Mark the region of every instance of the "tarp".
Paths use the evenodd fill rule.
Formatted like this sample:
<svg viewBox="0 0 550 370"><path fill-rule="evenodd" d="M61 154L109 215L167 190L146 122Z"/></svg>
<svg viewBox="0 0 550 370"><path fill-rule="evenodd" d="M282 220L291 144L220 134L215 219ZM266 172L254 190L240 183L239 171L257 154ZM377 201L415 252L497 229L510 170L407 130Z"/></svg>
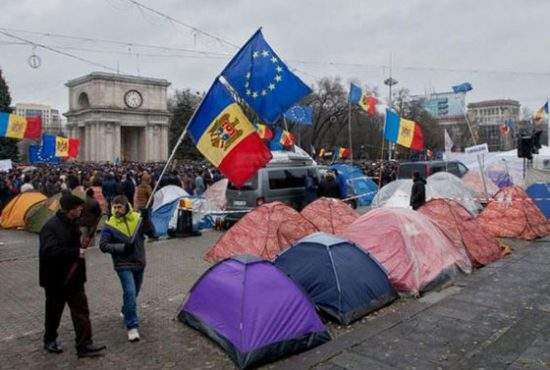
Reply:
<svg viewBox="0 0 550 370"><path fill-rule="evenodd" d="M9 202L2 211L0 218L0 227L8 229L9 228L25 227L25 216L28 210L34 205L47 199L46 196L38 192L30 191L32 192L25 192L18 195Z"/></svg>
<svg viewBox="0 0 550 370"><path fill-rule="evenodd" d="M272 202L259 206L246 215L221 236L219 240L210 248L205 257L207 261L214 262L238 255L249 254L271 260L285 248L300 239L317 231L315 227L294 209L280 202Z"/></svg>
<svg viewBox="0 0 550 370"><path fill-rule="evenodd" d="M307 206L299 213L320 231L332 234L336 234L340 233L348 226L359 217L359 214L344 202L338 199L321 197Z"/></svg>
<svg viewBox="0 0 550 370"><path fill-rule="evenodd" d="M480 211L481 207L480 203L475 200L471 192L458 177L446 172L439 172L428 177L426 187L426 200L441 198L454 200L458 202L472 214L476 214ZM413 183L411 179L400 179L391 182L381 188L373 200L372 205L375 207L391 207L410 208L410 198Z"/></svg>
<svg viewBox="0 0 550 370"><path fill-rule="evenodd" d="M526 189L527 193L535 203L548 220L550 217L550 183L535 183L531 185Z"/></svg>
<svg viewBox="0 0 550 370"><path fill-rule="evenodd" d="M360 195L365 195L357 198L356 197L358 206L366 206L370 205L378 189L378 187L374 181L365 175L363 171L359 167L345 164L335 164L330 167L336 172L341 195L344 198Z"/></svg>
<svg viewBox="0 0 550 370"><path fill-rule="evenodd" d="M369 255L352 243L336 236L318 232L302 239L278 256L274 263L280 269L288 275L307 292L317 307L338 322L346 325L379 308L393 301L397 296L389 281L383 268Z"/></svg>
<svg viewBox="0 0 550 370"><path fill-rule="evenodd" d="M223 260L206 271L193 287L183 304L178 316L181 321L202 332L225 350L237 366L242 369L258 365L309 349L330 340L327 330L315 311L314 306L300 288L282 272L269 262L245 258Z"/></svg>
<svg viewBox="0 0 550 370"><path fill-rule="evenodd" d="M457 249L453 244L433 222L425 216L418 212L403 208L378 208L365 213L344 231L343 237L352 241L362 248L366 250L383 265L394 288L402 294L411 294L415 295L422 291L431 289L435 285L449 278L459 269L468 274L471 270L471 263L465 250Z"/></svg>
<svg viewBox="0 0 550 370"><path fill-rule="evenodd" d="M42 228L49 219L51 217L52 217L59 208L59 200L61 196L61 193L58 193L44 201L36 204L31 207L28 211L25 216L25 230L35 233L39 233Z"/></svg>
<svg viewBox="0 0 550 370"><path fill-rule="evenodd" d="M496 237L507 237L528 240L546 236L550 234L550 224L544 215L529 196L518 186L505 188L500 190L488 204L478 217L478 221L485 231Z"/></svg>
<svg viewBox="0 0 550 370"><path fill-rule="evenodd" d="M427 216L438 225L448 238L454 243L457 248L465 248L473 265L477 267L486 265L500 258L502 254L499 244L496 238L486 233L475 218L463 207L458 203L452 200L442 199L434 199L429 201L417 210L421 213Z"/></svg>

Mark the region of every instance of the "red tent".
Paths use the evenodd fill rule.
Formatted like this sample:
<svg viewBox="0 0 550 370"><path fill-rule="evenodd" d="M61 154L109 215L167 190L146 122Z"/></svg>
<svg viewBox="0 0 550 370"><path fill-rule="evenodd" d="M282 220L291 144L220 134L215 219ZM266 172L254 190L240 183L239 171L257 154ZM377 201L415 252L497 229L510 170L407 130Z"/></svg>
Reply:
<svg viewBox="0 0 550 370"><path fill-rule="evenodd" d="M357 244L374 256L386 269L390 281L396 290L402 293L417 295L420 291L429 289L439 281L453 274L457 267L466 272L471 272L471 263L464 249L457 249L453 244L433 222L421 213L409 209L388 207L375 209L361 216L343 232L343 237Z"/></svg>
<svg viewBox="0 0 550 370"><path fill-rule="evenodd" d="M463 207L455 201L447 199L432 199L420 208L419 212L427 216L436 223L451 241L459 248L465 248L474 266L479 267L490 263L500 258L502 254L499 244L496 238L486 233L475 218Z"/></svg>
<svg viewBox="0 0 550 370"><path fill-rule="evenodd" d="M208 262L216 262L234 256L248 254L271 260L275 257L284 249L296 241L318 230L295 210L280 202L271 202L258 207L246 215L222 236L218 240L215 245L210 248L205 257Z"/></svg>
<svg viewBox="0 0 550 370"><path fill-rule="evenodd" d="M348 226L358 218L359 214L344 202L338 199L322 197L311 203L301 211L301 215L315 226L319 231L334 234L340 234Z"/></svg>
<svg viewBox="0 0 550 370"><path fill-rule="evenodd" d="M477 216L478 221L485 231L496 237L508 237L529 240L550 235L550 224L544 215L524 190L517 186L501 189L488 204L486 208Z"/></svg>

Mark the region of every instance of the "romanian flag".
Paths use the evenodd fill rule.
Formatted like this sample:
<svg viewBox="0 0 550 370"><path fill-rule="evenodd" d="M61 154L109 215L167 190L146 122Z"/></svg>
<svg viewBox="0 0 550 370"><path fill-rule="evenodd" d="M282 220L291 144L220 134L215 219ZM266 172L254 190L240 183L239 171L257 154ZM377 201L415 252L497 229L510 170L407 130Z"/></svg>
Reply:
<svg viewBox="0 0 550 370"><path fill-rule="evenodd" d="M397 143L403 146L419 151L423 150L424 144L422 131L419 124L411 120L407 120L399 117L397 113L388 109L386 111L385 133L385 137L388 141Z"/></svg>
<svg viewBox="0 0 550 370"><path fill-rule="evenodd" d="M201 103L189 125L188 130L192 139L200 152L230 180L235 186L241 186L256 174L257 170L265 166L273 156L263 143L257 132L240 107L221 83L216 80Z"/></svg>
<svg viewBox="0 0 550 370"><path fill-rule="evenodd" d="M351 103L357 105L367 112L369 116L376 116L376 111L375 106L379 103L378 99L369 92L364 91L359 87L351 83L350 88L349 99Z"/></svg>
<svg viewBox="0 0 550 370"><path fill-rule="evenodd" d="M549 112L548 101L541 107L541 108L534 113L533 118L533 122L538 124L538 123L542 122L548 113Z"/></svg>
<svg viewBox="0 0 550 370"><path fill-rule="evenodd" d="M266 140L268 141L272 139L273 137L273 133L272 131L267 125L263 124L258 124L256 129L257 129L258 134L262 140Z"/></svg>
<svg viewBox="0 0 550 370"><path fill-rule="evenodd" d="M35 139L40 137L42 133L42 122L40 116L32 117L26 117L8 113L6 112L0 112L0 137L6 137L16 139Z"/></svg>

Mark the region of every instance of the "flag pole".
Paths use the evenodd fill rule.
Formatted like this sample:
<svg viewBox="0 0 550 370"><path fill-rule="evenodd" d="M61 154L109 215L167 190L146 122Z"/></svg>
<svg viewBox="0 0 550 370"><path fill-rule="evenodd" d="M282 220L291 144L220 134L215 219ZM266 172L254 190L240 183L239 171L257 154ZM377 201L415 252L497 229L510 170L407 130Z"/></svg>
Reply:
<svg viewBox="0 0 550 370"><path fill-rule="evenodd" d="M381 160L381 164L379 174L378 188L381 189L382 175L384 165L383 163L384 159L384 155L385 137L385 132L387 117L387 111L384 118L384 123L382 133L382 141Z"/></svg>
<svg viewBox="0 0 550 370"><path fill-rule="evenodd" d="M349 146L350 158L352 164L353 162L353 154L352 141L351 122L351 104L348 98L348 130L349 142Z"/></svg>

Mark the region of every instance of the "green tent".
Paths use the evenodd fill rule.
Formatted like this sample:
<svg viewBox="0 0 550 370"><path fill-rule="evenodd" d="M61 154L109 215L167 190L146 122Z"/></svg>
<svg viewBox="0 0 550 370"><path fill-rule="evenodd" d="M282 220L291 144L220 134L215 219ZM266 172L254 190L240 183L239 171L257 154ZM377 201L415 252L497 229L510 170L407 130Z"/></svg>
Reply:
<svg viewBox="0 0 550 370"><path fill-rule="evenodd" d="M25 216L25 230L35 233L39 233L42 228L51 216L52 217L59 208L59 200L61 196L61 193L59 193L43 201L32 206L27 212Z"/></svg>

